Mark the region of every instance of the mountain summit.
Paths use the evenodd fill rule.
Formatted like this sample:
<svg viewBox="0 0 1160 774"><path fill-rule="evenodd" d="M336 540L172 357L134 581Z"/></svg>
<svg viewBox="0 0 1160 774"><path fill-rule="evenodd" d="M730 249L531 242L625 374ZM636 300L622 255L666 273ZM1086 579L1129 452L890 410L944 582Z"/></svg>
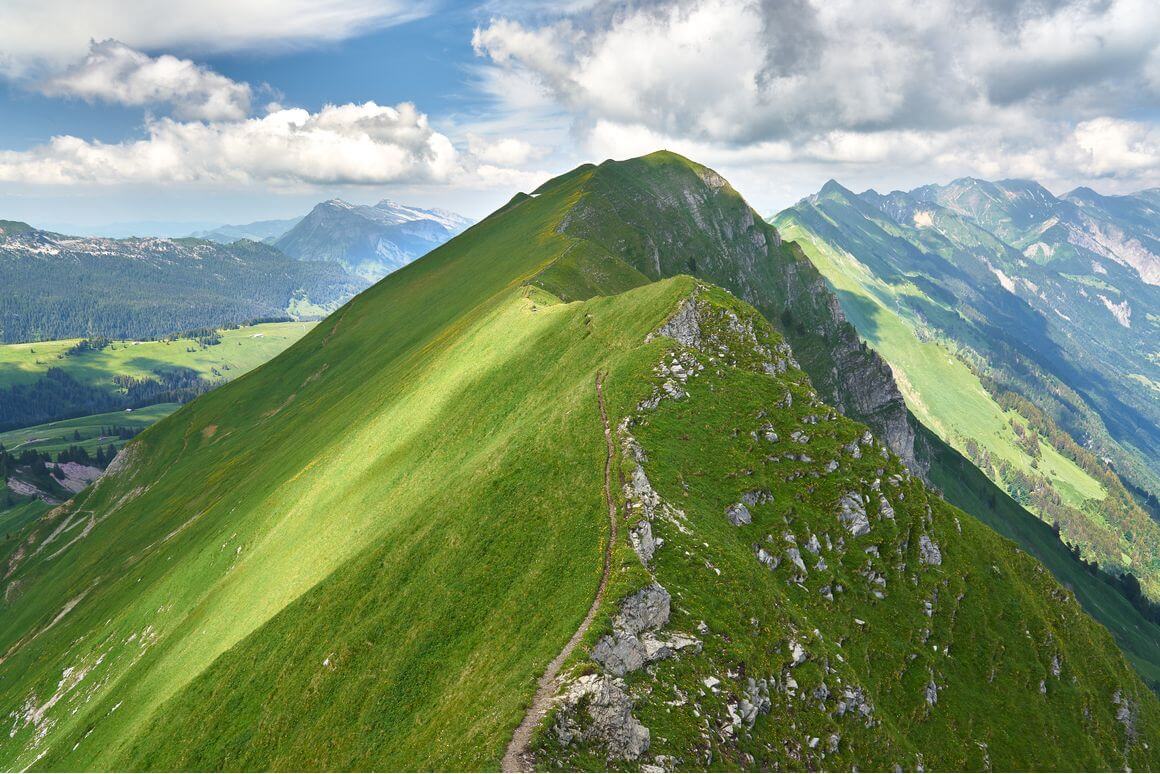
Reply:
<svg viewBox="0 0 1160 774"><path fill-rule="evenodd" d="M16 536L5 556L0 637L0 709L13 723L0 742L3 766L60 769L550 769L1156 768L1160 707L1106 634L1039 563L930 491L899 457L915 444L886 366L857 342L816 270L712 170L664 153L577 169L524 196L357 296L279 358L187 406L138 437L97 485ZM876 430L835 410L830 397Z"/></svg>
<svg viewBox="0 0 1160 774"><path fill-rule="evenodd" d="M444 210L428 210L408 206L386 199L373 206L352 204L340 199L333 199L321 203L274 242L275 246L290 256L301 260L337 262L353 273L369 281L375 281L438 246L470 225L471 220Z"/></svg>

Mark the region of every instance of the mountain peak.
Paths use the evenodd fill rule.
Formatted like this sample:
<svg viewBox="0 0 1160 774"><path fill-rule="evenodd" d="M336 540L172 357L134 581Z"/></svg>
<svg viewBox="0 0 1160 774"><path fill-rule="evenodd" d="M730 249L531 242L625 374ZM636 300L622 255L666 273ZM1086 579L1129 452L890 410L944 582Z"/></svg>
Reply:
<svg viewBox="0 0 1160 774"><path fill-rule="evenodd" d="M35 231L34 227L24 222L4 220L0 220L0 235L8 236Z"/></svg>
<svg viewBox="0 0 1160 774"><path fill-rule="evenodd" d="M856 194L852 191L843 186L834 179L829 179L821 188L816 195L817 198L834 198L851 201L857 198Z"/></svg>

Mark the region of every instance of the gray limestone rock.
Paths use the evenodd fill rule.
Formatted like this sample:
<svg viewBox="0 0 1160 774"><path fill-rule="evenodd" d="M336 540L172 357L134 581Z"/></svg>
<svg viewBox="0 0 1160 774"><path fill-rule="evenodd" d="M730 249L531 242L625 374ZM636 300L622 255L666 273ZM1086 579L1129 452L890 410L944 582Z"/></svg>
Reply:
<svg viewBox="0 0 1160 774"><path fill-rule="evenodd" d="M667 590L659 584L655 582L626 598L621 604L621 611L614 620L614 627L638 635L647 630L657 629L667 623L669 618L671 598Z"/></svg>
<svg viewBox="0 0 1160 774"><path fill-rule="evenodd" d="M562 745L567 746L576 741L592 743L605 747L608 759L636 760L648 750L650 742L650 730L632 716L633 703L625 688L623 681L603 675L583 675L573 683L561 698L555 728L556 735ZM576 717L582 712L588 715L587 720Z"/></svg>
<svg viewBox="0 0 1160 774"><path fill-rule="evenodd" d="M942 559L940 550L937 544L928 536L924 534L919 537L919 543L920 561L925 564L930 565L941 565Z"/></svg>
<svg viewBox="0 0 1160 774"><path fill-rule="evenodd" d="M741 496L741 502L745 505L750 506L754 506L766 503L773 500L773 495L768 489L760 489L746 492Z"/></svg>
<svg viewBox="0 0 1160 774"><path fill-rule="evenodd" d="M657 547L657 542L653 535L650 522L646 520L640 520L629 532L630 541L642 563L647 566L654 554Z"/></svg>
<svg viewBox="0 0 1160 774"><path fill-rule="evenodd" d="M871 528L867 514L863 497L858 492L849 492L839 500L839 519L852 535L856 537L869 533Z"/></svg>
<svg viewBox="0 0 1160 774"><path fill-rule="evenodd" d="M634 634L627 632L618 632L612 635L606 635L601 638L593 649L591 657L603 667L605 671L618 677L640 668L645 664L647 652L644 646Z"/></svg>
<svg viewBox="0 0 1160 774"><path fill-rule="evenodd" d="M669 337L686 346L701 349L701 333L695 299L691 298L686 298L672 317L657 330L657 334Z"/></svg>
<svg viewBox="0 0 1160 774"><path fill-rule="evenodd" d="M729 522L735 526L739 526L752 523L752 516L745 504L739 502L728 506L725 510L725 515Z"/></svg>
<svg viewBox="0 0 1160 774"><path fill-rule="evenodd" d="M786 555L790 562L796 566L801 572L806 573L806 567L798 549L795 547L786 548Z"/></svg>

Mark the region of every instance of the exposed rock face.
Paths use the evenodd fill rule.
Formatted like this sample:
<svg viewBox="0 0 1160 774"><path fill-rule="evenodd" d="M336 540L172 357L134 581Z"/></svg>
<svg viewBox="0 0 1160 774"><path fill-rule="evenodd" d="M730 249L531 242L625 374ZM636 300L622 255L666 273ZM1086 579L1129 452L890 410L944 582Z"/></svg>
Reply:
<svg viewBox="0 0 1160 774"><path fill-rule="evenodd" d="M697 317L696 303L694 298L687 298L681 304L673 316L656 331L656 335L668 336L683 345L697 349L701 349L701 335L699 323Z"/></svg>
<svg viewBox="0 0 1160 774"><path fill-rule="evenodd" d="M1135 702L1123 695L1120 690L1116 690L1113 696L1113 703L1116 707L1116 719L1124 728L1127 739L1130 744L1136 740L1136 707Z"/></svg>
<svg viewBox="0 0 1160 774"><path fill-rule="evenodd" d="M735 526L740 526L752 523L752 515L744 503L735 503L725 508L725 515L729 522Z"/></svg>
<svg viewBox="0 0 1160 774"><path fill-rule="evenodd" d="M852 536L857 537L869 533L871 528L867 514L863 497L858 492L850 492L843 496L839 502L839 520L850 532Z"/></svg>
<svg viewBox="0 0 1160 774"><path fill-rule="evenodd" d="M657 543L653 535L650 521L642 520L630 529L629 536L634 549L643 563L647 565L652 559L657 547Z"/></svg>
<svg viewBox="0 0 1160 774"><path fill-rule="evenodd" d="M941 552L937 544L928 535L922 534L919 539L920 560L925 564L932 565L941 565L942 559Z"/></svg>
<svg viewBox="0 0 1160 774"><path fill-rule="evenodd" d="M636 635L630 632L621 631L601 638L592 651L592 658L599 663L609 673L616 676L622 676L627 673L639 669L644 665L646 657L646 650Z"/></svg>
<svg viewBox="0 0 1160 774"><path fill-rule="evenodd" d="M632 716L633 703L621 680L604 675L583 675L570 686L561 699L561 711L558 715L555 731L561 743L567 745L575 741L593 742L604 746L610 759L636 760L649 749L650 731ZM577 716L581 707L589 722L583 723Z"/></svg>
<svg viewBox="0 0 1160 774"><path fill-rule="evenodd" d="M658 583L653 583L625 599L622 604L620 614L613 624L637 634L647 630L659 628L669 621L670 609L670 594Z"/></svg>
<svg viewBox="0 0 1160 774"><path fill-rule="evenodd" d="M671 643L652 637L648 639L651 647L642 641L641 634L658 629L668 622L670 611L670 597L667 591L658 584L654 583L626 598L621 604L621 612L613 619L613 633L600 638L593 650L592 657L610 674L620 676L640 668L648 661L666 657L672 650Z"/></svg>

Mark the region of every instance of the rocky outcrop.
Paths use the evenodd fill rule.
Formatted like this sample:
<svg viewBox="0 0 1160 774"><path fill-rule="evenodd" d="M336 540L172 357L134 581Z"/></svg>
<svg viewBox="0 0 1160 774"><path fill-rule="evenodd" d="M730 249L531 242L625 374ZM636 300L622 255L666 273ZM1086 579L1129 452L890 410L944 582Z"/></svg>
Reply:
<svg viewBox="0 0 1160 774"><path fill-rule="evenodd" d="M920 560L923 564L932 565L941 565L942 561L941 551L938 546L928 535L924 534L919 537L919 554Z"/></svg>
<svg viewBox="0 0 1160 774"><path fill-rule="evenodd" d="M654 583L622 600L620 612L613 618L613 632L600 638L592 652L592 656L609 674L620 676L640 668L647 662L664 658L682 647L681 643L667 641L654 636L644 636L665 625L669 619L671 601L668 592L658 584Z"/></svg>
<svg viewBox="0 0 1160 774"><path fill-rule="evenodd" d="M686 299L682 302L675 313L657 330L655 335L666 336L685 346L697 349L701 349L701 334L697 314L695 296Z"/></svg>
<svg viewBox="0 0 1160 774"><path fill-rule="evenodd" d="M572 683L560 699L560 709L554 730L560 743L566 746L576 742L588 743L604 749L609 759L636 760L647 751L650 741L650 730L632 716L633 703L622 680L604 675L584 675Z"/></svg>
<svg viewBox="0 0 1160 774"><path fill-rule="evenodd" d="M849 492L839 500L839 521L848 529L852 536L857 537L869 533L871 529L865 506L865 501L861 494L854 492Z"/></svg>
<svg viewBox="0 0 1160 774"><path fill-rule="evenodd" d="M752 523L752 516L745 504L739 502L728 506L725 510L725 515L728 521L735 526L740 526Z"/></svg>

